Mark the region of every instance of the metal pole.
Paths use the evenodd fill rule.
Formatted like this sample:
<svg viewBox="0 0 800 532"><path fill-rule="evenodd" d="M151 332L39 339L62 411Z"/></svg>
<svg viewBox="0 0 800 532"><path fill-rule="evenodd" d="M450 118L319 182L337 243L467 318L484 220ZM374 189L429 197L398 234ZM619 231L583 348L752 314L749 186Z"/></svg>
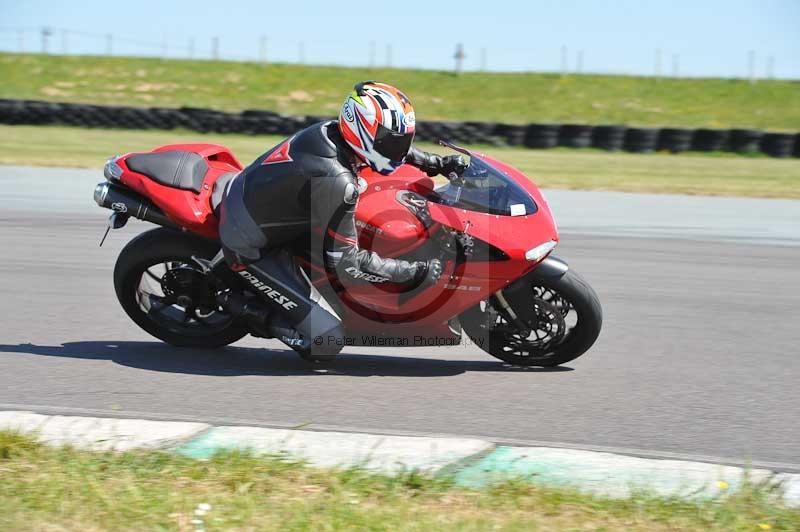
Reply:
<svg viewBox="0 0 800 532"><path fill-rule="evenodd" d="M562 45L561 50L561 75L566 76L568 68L568 49L566 45Z"/></svg>
<svg viewBox="0 0 800 532"><path fill-rule="evenodd" d="M111 56L113 51L113 35L111 34L107 34L106 37L106 54L107 56Z"/></svg>
<svg viewBox="0 0 800 532"><path fill-rule="evenodd" d="M775 60L774 56L770 55L767 60L766 75L767 79L774 79L774 72Z"/></svg>
<svg viewBox="0 0 800 532"><path fill-rule="evenodd" d="M302 43L298 43L298 60L300 64L305 64L305 44L301 42Z"/></svg>
<svg viewBox="0 0 800 532"><path fill-rule="evenodd" d="M68 53L68 30L62 28L61 33L61 50L62 54L67 55Z"/></svg>
<svg viewBox="0 0 800 532"><path fill-rule="evenodd" d="M578 74L582 74L583 70L584 60L584 50L579 50L576 57L576 71Z"/></svg>
<svg viewBox="0 0 800 532"><path fill-rule="evenodd" d="M259 62L263 64L267 64L267 37L261 35L259 46Z"/></svg>
<svg viewBox="0 0 800 532"><path fill-rule="evenodd" d="M369 68L374 68L375 64L376 50L376 45L375 41L370 41L369 54L369 62L368 64Z"/></svg>
<svg viewBox="0 0 800 532"><path fill-rule="evenodd" d="M387 44L386 49L386 67L391 67L392 65L392 52L393 52L391 44Z"/></svg>
<svg viewBox="0 0 800 532"><path fill-rule="evenodd" d="M463 67L463 61L465 57L463 46L460 42L456 47L456 51L454 56L455 62L455 74L461 74Z"/></svg>
<svg viewBox="0 0 800 532"><path fill-rule="evenodd" d="M654 74L657 80L661 78L662 64L662 51L660 48L655 50L654 67Z"/></svg>
<svg viewBox="0 0 800 532"><path fill-rule="evenodd" d="M166 33L162 34L162 38L161 53L162 59L166 59L166 58L168 54L168 42Z"/></svg>
<svg viewBox="0 0 800 532"><path fill-rule="evenodd" d="M755 84L756 80L755 70L756 66L756 62L755 51L751 50L748 53L748 74L750 84Z"/></svg>
<svg viewBox="0 0 800 532"><path fill-rule="evenodd" d="M678 78L680 74L679 69L680 58L679 54L675 53L673 54L672 55L672 77L674 78Z"/></svg>
<svg viewBox="0 0 800 532"><path fill-rule="evenodd" d="M43 54L48 54L48 40L53 31L50 28L44 27L41 30L41 45Z"/></svg>
<svg viewBox="0 0 800 532"><path fill-rule="evenodd" d="M212 38L212 59L216 61L217 60L219 59L219 38L215 36L215 37Z"/></svg>
<svg viewBox="0 0 800 532"><path fill-rule="evenodd" d="M190 59L194 59L195 47L195 41L194 37L189 38L188 49L188 55Z"/></svg>

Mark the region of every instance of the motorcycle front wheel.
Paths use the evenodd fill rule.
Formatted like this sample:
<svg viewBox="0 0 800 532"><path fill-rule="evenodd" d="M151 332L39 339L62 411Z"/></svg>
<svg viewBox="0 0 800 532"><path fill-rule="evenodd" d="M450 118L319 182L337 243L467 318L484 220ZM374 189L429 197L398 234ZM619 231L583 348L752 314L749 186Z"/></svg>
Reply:
<svg viewBox="0 0 800 532"><path fill-rule="evenodd" d="M157 228L138 235L123 248L115 264L114 281L117 298L128 316L146 332L167 343L179 347L214 348L231 344L249 333L236 319L225 312L217 303L216 296L220 289L202 270L192 257L209 260L218 252L219 245L201 238L165 228Z"/></svg>
<svg viewBox="0 0 800 532"><path fill-rule="evenodd" d="M570 268L563 276L553 279L530 278L527 282L529 312L520 313L531 317L524 323L510 315L496 297L481 302L460 315L459 319L463 330L474 343L493 356L510 364L522 366L557 366L578 358L592 346L599 335L602 324L602 309L597 294L582 277Z"/></svg>

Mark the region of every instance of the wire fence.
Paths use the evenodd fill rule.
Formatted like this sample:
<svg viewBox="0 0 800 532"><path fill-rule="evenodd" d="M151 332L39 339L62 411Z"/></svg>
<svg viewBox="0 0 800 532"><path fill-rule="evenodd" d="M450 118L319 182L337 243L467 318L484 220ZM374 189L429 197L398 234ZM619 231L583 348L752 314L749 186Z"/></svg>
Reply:
<svg viewBox="0 0 800 532"><path fill-rule="evenodd" d="M8 52L57 54L66 55L141 56L180 59L195 59L241 61L264 63L272 62L306 64L341 64L344 60L349 66L413 68L419 66L396 60L410 52L431 54L429 47L407 43L402 44L403 54L397 53L393 44L370 41L361 53L354 53L354 47L337 40L272 41L265 35L255 36L250 46L233 45L227 49L221 35L204 38L189 37L181 41L165 33L160 41L152 41L111 32L103 33L48 26L44 27L0 27L0 50ZM463 44L457 44L453 50L441 49L435 52L458 73L465 71L519 70L518 65L530 64L530 51L496 46L490 48L480 46L468 51ZM591 51L563 45L554 46L539 54L536 70L577 74L597 72L591 68ZM741 76L754 83L761 79L774 79L776 75L776 56L751 50L741 59L742 67ZM652 54L652 69L649 74L657 78L675 78L684 77L681 54L675 50L653 49ZM251 53L233 52L249 48Z"/></svg>

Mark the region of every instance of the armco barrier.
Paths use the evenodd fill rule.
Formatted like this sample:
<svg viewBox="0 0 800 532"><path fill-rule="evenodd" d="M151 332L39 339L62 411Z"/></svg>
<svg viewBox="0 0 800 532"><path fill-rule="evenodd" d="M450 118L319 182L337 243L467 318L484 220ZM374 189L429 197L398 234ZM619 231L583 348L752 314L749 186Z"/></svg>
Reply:
<svg viewBox="0 0 800 532"><path fill-rule="evenodd" d="M434 142L444 138L462 144L505 145L544 149L560 146L575 148L592 147L610 151L623 150L640 153L648 153L656 150L673 152L726 150L743 153L760 151L774 157L800 157L800 138L797 134L764 132L756 129L705 129L665 128L661 129L628 127L624 125L542 124L521 125L484 122L419 121L417 129L417 139ZM192 107L170 108L149 108L48 102L44 101L0 99L0 123L38 125L55 124L94 128L153 129L167 130L181 128L210 133L289 135L311 124L327 118L316 116L288 116L265 110L250 110L234 113Z"/></svg>

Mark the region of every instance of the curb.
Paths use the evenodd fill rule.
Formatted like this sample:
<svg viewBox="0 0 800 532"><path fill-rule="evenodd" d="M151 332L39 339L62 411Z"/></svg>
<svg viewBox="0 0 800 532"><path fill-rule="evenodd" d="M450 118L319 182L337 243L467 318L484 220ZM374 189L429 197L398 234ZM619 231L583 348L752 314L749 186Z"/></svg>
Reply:
<svg viewBox="0 0 800 532"><path fill-rule="evenodd" d="M208 458L220 449L246 449L269 454L285 454L307 461L310 465L320 467L340 467L357 466L384 473L394 473L405 470L417 470L434 474L447 465L493 449L494 445L490 442L475 439L392 436L357 433L325 432L233 426L214 427L176 449L179 453L196 458Z"/></svg>
<svg viewBox="0 0 800 532"><path fill-rule="evenodd" d="M791 506L800 506L800 474L777 473L767 469L746 468L694 461L642 458L613 453L548 447L519 447L495 444L482 439L383 435L364 433L329 432L240 426L212 426L204 423L146 420L142 419L48 415L22 411L0 411L0 428L36 434L43 443L56 446L67 444L91 450L167 449L194 458L206 458L223 449L251 449L258 453L287 455L318 467L358 467L389 474L412 470L436 474L452 474L460 486L479 488L504 479L515 479L576 488L582 491L612 498L626 498L642 489L666 497L707 498L738 490L745 480L777 484L782 488L784 502Z"/></svg>

